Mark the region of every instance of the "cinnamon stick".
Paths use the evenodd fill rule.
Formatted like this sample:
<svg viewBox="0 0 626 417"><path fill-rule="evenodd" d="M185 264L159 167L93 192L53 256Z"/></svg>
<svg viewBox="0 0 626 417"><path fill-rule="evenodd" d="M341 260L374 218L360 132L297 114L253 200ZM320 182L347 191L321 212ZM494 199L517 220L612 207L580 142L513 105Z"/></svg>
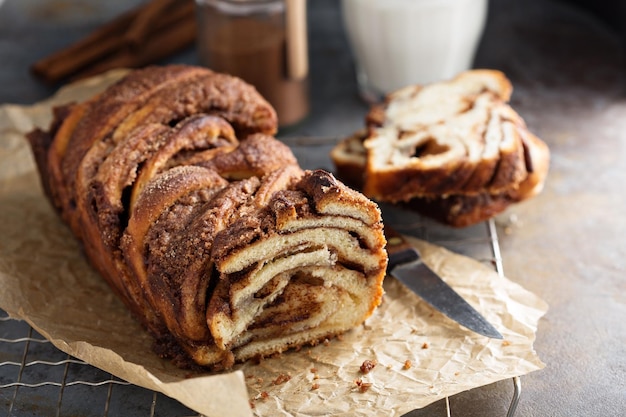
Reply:
<svg viewBox="0 0 626 417"><path fill-rule="evenodd" d="M179 19L179 21L166 27L159 31L152 34L147 42L138 49L130 48L121 49L106 59L96 63L76 73L71 80L76 80L99 74L105 71L116 68L138 68L158 61L180 50L180 49L193 43L196 36L196 27L195 20Z"/></svg>
<svg viewBox="0 0 626 417"><path fill-rule="evenodd" d="M134 46L138 46L145 41L151 32L151 26L157 21L164 11L174 4L181 3L176 0L152 0L147 4L133 21L125 34L125 38L130 45ZM184 7L182 3L180 7ZM188 2L187 5L192 4Z"/></svg>
<svg viewBox="0 0 626 417"><path fill-rule="evenodd" d="M123 32L128 25L133 21L140 12L142 8L137 8L126 13L97 29L85 38L34 63L31 68L32 73L45 81L53 83L62 79L79 69L120 47L120 39L117 35Z"/></svg>
<svg viewBox="0 0 626 417"><path fill-rule="evenodd" d="M97 29L85 38L34 63L31 68L33 74L47 83L55 83L68 78L83 78L83 74L96 74L99 68L111 69L117 67L117 62L125 62L127 66L136 67L151 63L150 58L156 61L193 43L196 27L193 0L178 1L174 0L155 0L123 14ZM155 43L154 36L167 43L163 45L163 53L158 54L154 53L149 54L142 51L148 44ZM162 33L175 33L174 38L164 40ZM131 59L133 53L123 51L136 51L137 60ZM120 60L121 55L127 56L124 60ZM189 35L192 30L194 35ZM177 30L174 26L180 26Z"/></svg>

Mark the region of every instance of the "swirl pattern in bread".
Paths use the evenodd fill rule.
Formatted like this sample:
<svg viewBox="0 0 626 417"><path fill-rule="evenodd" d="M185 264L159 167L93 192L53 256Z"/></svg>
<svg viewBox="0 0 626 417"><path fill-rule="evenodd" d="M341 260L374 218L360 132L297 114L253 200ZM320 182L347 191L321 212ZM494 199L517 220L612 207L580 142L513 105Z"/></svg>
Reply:
<svg viewBox="0 0 626 417"><path fill-rule="evenodd" d="M549 151L546 145L528 130L523 120L507 103L512 93L512 85L502 72L491 70L472 70L461 73L455 79L424 85L413 85L391 93L383 103L372 108L366 118L366 128L341 141L331 152L339 177L362 189L365 194L379 201L404 204L450 225L462 227L487 219L504 210L511 204L532 197L541 191L548 171Z"/></svg>
<svg viewBox="0 0 626 417"><path fill-rule="evenodd" d="M381 301L387 259L379 209L372 201L342 184L326 171L302 171L288 147L273 137L277 124L275 111L252 87L239 79L200 68L176 65L135 70L91 100L57 109L49 131L38 130L29 135L44 187L51 201L83 245L89 260L146 328L156 337L158 353L175 359L181 366L197 365L219 369L253 357L269 355L345 332L364 321Z"/></svg>

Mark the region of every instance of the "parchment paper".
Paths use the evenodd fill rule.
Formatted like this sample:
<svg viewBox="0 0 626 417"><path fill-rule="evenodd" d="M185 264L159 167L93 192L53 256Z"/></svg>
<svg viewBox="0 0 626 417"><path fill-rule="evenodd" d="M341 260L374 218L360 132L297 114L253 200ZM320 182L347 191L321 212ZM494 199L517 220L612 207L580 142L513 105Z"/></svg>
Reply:
<svg viewBox="0 0 626 417"><path fill-rule="evenodd" d="M134 384L164 393L200 413L209 416L310 416L314 415L397 416L456 393L537 370L544 366L533 349L538 321L547 310L547 304L538 297L479 262L422 241L413 240L414 245L420 249L425 261L488 319L504 335L505 341L488 339L468 331L434 310L392 278L386 278L384 303L365 324L336 339L256 363L249 362L223 374L189 374L158 358L151 350L151 339L131 317L100 277L90 268L74 238L52 210L43 194L24 134L35 126L48 127L52 105L87 98L120 76L121 72L112 72L64 88L50 100L28 107L9 105L0 107L0 297L0 307L16 318L23 319L61 350ZM377 366L365 375L359 369L364 360L377 361Z"/></svg>

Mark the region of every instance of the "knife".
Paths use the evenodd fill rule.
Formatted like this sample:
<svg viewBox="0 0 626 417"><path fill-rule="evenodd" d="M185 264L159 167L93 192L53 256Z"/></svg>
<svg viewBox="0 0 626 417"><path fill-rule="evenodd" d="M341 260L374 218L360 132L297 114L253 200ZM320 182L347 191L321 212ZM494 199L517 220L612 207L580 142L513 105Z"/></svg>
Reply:
<svg viewBox="0 0 626 417"><path fill-rule="evenodd" d="M439 276L423 262L418 251L406 241L403 236L385 224L385 233L387 240L387 249L389 257L388 272L433 307L460 324L472 331L491 338L503 339L503 337L487 320L456 292Z"/></svg>

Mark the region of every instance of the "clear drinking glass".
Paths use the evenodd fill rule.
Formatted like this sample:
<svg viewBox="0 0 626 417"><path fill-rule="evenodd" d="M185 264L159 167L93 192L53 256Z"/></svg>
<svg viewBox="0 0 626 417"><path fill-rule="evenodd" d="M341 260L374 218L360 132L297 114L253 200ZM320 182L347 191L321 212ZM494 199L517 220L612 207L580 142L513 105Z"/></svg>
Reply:
<svg viewBox="0 0 626 417"><path fill-rule="evenodd" d="M342 15L346 32L354 57L360 94L367 102L377 102L386 94L411 84L423 84L451 78L457 74L472 67L474 56L485 25L488 1L484 0L342 0Z"/></svg>

